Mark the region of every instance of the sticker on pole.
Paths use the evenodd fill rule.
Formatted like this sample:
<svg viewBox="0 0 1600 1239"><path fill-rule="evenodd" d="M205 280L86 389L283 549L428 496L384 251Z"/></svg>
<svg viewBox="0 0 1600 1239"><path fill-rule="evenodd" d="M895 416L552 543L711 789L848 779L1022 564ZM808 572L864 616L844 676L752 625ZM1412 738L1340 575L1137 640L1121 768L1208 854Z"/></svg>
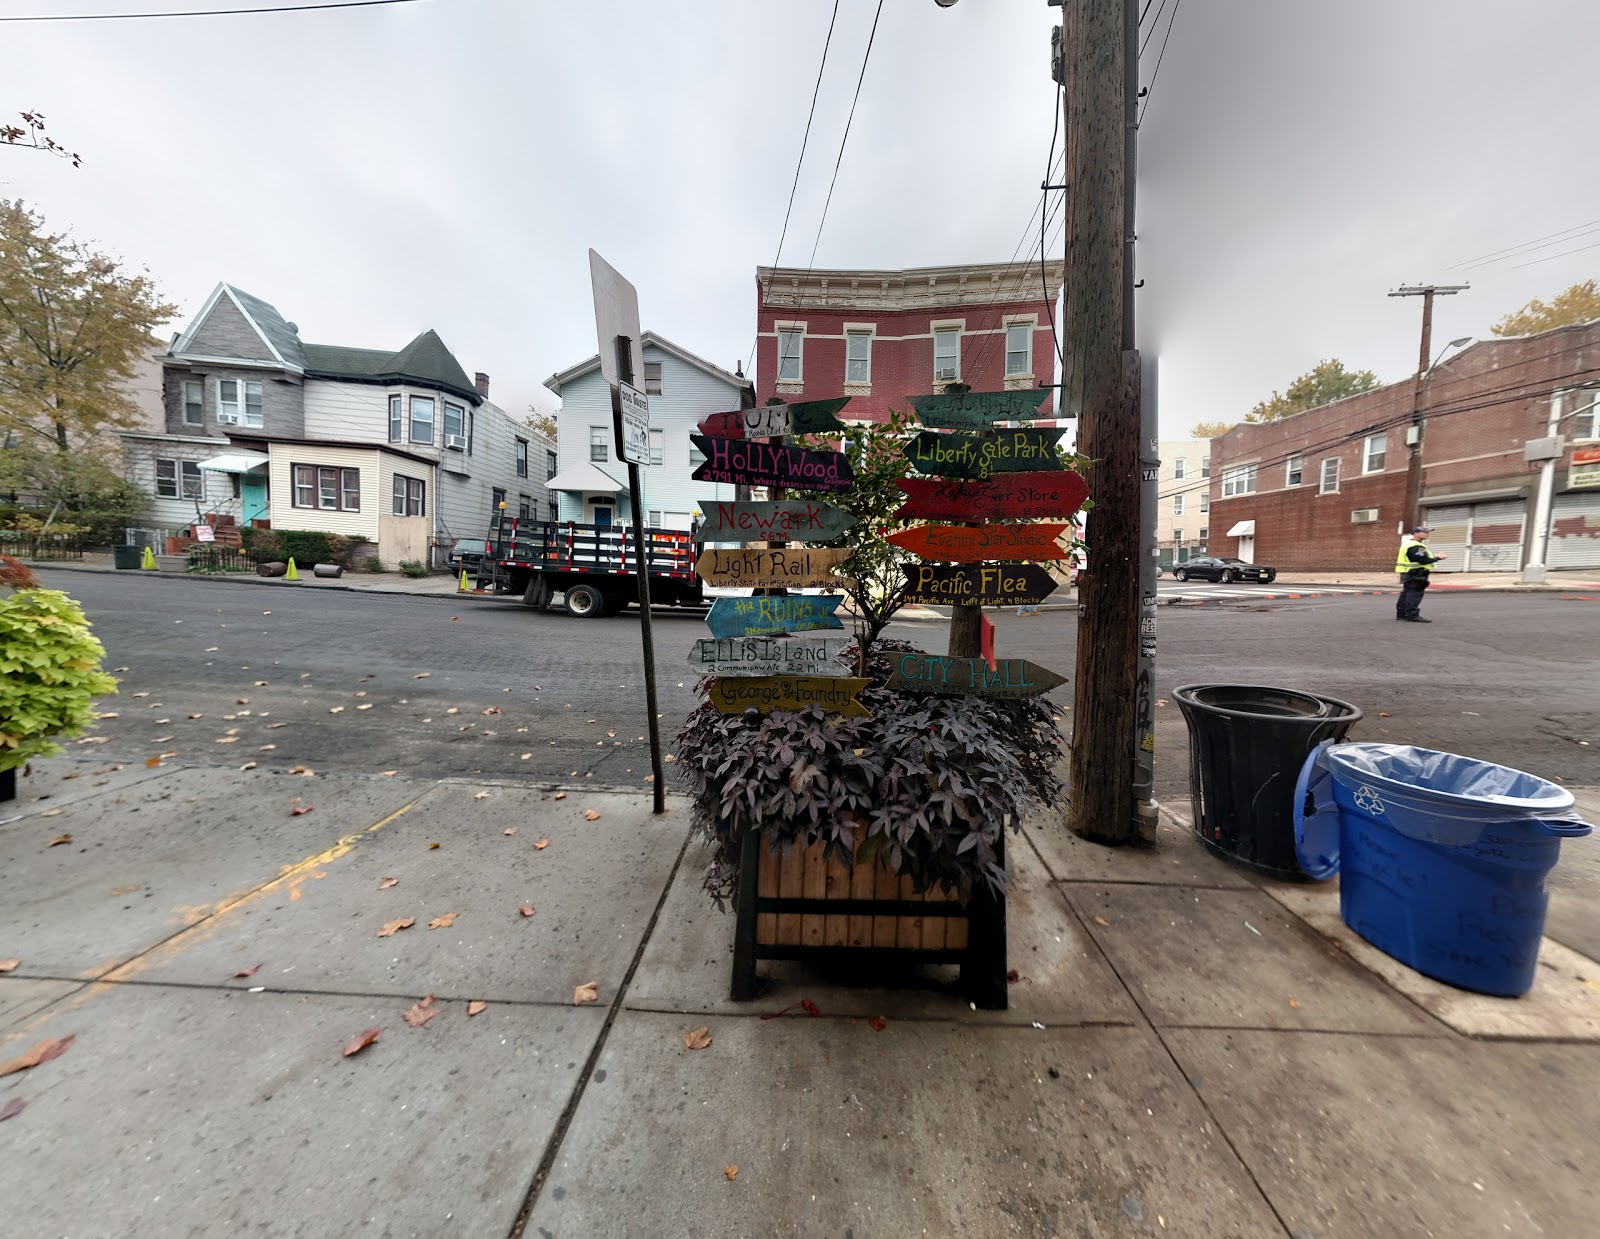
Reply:
<svg viewBox="0 0 1600 1239"><path fill-rule="evenodd" d="M650 459L649 440L650 421L647 395L625 382L619 382L621 421L621 436L617 445L618 453L623 461L633 464L648 464Z"/></svg>

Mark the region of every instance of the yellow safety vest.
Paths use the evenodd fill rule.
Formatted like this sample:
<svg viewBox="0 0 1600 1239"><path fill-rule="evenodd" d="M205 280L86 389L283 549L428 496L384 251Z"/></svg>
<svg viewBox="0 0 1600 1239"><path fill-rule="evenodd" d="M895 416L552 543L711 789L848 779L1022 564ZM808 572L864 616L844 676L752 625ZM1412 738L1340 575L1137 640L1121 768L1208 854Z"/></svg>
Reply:
<svg viewBox="0 0 1600 1239"><path fill-rule="evenodd" d="M1424 545L1414 540L1402 543L1398 551L1395 571L1402 574L1415 569L1426 571L1432 570L1430 564L1419 564L1407 558L1407 552L1412 546Z"/></svg>

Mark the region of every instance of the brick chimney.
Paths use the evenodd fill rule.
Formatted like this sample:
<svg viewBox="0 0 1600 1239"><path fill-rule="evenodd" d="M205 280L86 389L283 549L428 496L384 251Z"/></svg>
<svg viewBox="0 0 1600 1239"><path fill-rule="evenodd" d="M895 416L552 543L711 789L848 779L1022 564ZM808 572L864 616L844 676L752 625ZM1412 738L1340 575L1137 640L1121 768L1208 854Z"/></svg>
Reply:
<svg viewBox="0 0 1600 1239"><path fill-rule="evenodd" d="M476 372L474 378L476 391L481 397L488 398L489 392L490 376L483 372Z"/></svg>

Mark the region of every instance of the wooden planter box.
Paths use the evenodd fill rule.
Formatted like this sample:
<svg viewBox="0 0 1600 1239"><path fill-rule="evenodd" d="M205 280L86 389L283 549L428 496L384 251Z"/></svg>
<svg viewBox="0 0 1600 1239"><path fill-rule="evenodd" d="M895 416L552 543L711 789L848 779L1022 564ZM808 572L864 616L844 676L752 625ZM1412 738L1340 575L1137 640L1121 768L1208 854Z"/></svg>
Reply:
<svg viewBox="0 0 1600 1239"><path fill-rule="evenodd" d="M911 877L896 875L882 858L850 868L825 856L824 844L791 848L786 856L781 846L752 831L742 841L736 896L735 943L731 997L738 1002L753 999L758 991L757 961L765 959L909 964L915 962L958 963L963 993L980 1007L1003 1010L1006 1005L1005 902L980 889L967 906L960 903L954 891L933 889L917 895Z"/></svg>

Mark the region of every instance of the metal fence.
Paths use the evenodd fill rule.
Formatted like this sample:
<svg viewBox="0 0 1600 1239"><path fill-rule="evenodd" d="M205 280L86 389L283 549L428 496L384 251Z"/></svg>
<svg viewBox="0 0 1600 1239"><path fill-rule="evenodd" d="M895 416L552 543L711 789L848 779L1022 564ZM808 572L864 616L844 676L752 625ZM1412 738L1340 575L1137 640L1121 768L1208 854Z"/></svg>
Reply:
<svg viewBox="0 0 1600 1239"><path fill-rule="evenodd" d="M255 571L256 561L241 548L218 544L193 546L188 553L187 572L203 574L232 573L250 573Z"/></svg>
<svg viewBox="0 0 1600 1239"><path fill-rule="evenodd" d="M84 552L84 543L81 535L33 534L15 530L0 530L0 553L25 560L52 561L82 560Z"/></svg>

